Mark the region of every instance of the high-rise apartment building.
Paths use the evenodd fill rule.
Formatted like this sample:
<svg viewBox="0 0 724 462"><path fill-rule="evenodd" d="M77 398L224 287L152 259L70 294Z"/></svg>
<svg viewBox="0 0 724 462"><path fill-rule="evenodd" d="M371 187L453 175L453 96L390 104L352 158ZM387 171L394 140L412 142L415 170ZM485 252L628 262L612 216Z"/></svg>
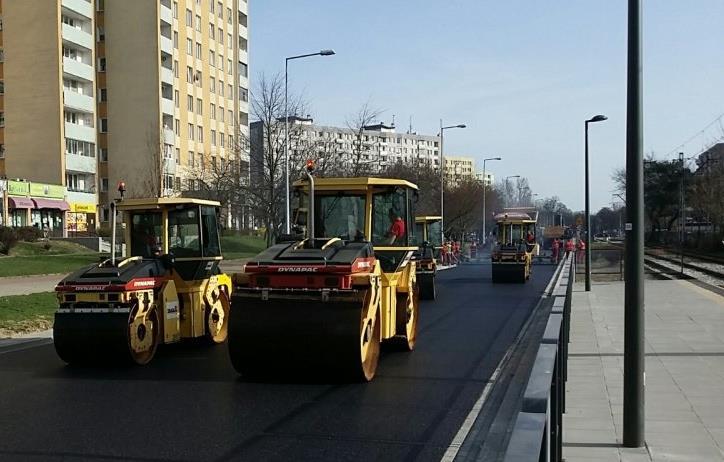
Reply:
<svg viewBox="0 0 724 462"><path fill-rule="evenodd" d="M108 203L116 197L116 184L123 179L129 196L195 194L222 165L243 184L248 178L248 145L240 140L248 140L248 0L0 0L0 177L9 179L0 183L1 211L5 222L16 226L37 224L50 227L54 234L92 229L109 219ZM240 217L227 214L230 226L244 226Z"/></svg>
<svg viewBox="0 0 724 462"><path fill-rule="evenodd" d="M94 5L91 0L55 0L33 1L1 0L0 8L0 177L8 178L2 201L4 224L47 227L53 235L95 226L97 172L96 151L95 56Z"/></svg>
<svg viewBox="0 0 724 462"><path fill-rule="evenodd" d="M452 185L457 185L466 180L477 179L475 168L475 160L471 157L444 155L444 174L446 183Z"/></svg>
<svg viewBox="0 0 724 462"><path fill-rule="evenodd" d="M171 195L198 190L201 182L219 165L232 164L237 175L248 173L248 150L240 140L248 138L248 5L246 0L97 0L98 49L97 77L99 85L100 204L106 204L116 196L116 184L123 179L130 196ZM229 226L239 226L240 218L229 215ZM100 218L105 221L107 213L104 209Z"/></svg>

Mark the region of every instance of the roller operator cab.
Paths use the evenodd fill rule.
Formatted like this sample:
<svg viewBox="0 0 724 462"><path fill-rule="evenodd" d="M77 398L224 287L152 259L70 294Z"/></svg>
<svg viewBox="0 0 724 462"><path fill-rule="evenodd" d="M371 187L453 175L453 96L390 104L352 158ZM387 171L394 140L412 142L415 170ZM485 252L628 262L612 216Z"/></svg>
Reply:
<svg viewBox="0 0 724 462"><path fill-rule="evenodd" d="M415 219L415 238L418 245L418 250L414 253L414 258L417 264L417 280L421 299L432 300L436 298L435 278L437 267L437 262L439 259L442 246L442 217L438 216L417 216Z"/></svg>
<svg viewBox="0 0 724 462"><path fill-rule="evenodd" d="M222 259L217 220L218 202L182 198L125 199L113 204L122 217L122 229L127 257L115 258L115 244L111 259L81 269L64 278L56 287L59 304L54 323L54 342L57 353L66 363L91 363L104 364L120 360L140 364L148 363L152 359L159 344L176 342L190 338L205 338L212 343L222 343L226 338L230 302L231 278L220 271L219 264Z"/></svg>
<svg viewBox="0 0 724 462"><path fill-rule="evenodd" d="M250 259L243 273L234 275L234 291L229 329L229 352L234 368L246 377L273 376L292 379L300 377L328 377L334 380L372 380L377 367L381 343L406 351L413 350L416 341L419 302L416 280L416 265L412 257L415 250L414 205L417 195L417 185L402 180L375 178L313 178L309 173L306 180L294 183L294 206L295 228L303 236L294 241L276 244Z"/></svg>
<svg viewBox="0 0 724 462"><path fill-rule="evenodd" d="M531 276L533 256L538 253L538 248L536 232L537 212L533 209L514 208L505 210L494 217L496 224L496 243L491 254L492 268L492 279L494 283L501 282L518 282L525 283Z"/></svg>

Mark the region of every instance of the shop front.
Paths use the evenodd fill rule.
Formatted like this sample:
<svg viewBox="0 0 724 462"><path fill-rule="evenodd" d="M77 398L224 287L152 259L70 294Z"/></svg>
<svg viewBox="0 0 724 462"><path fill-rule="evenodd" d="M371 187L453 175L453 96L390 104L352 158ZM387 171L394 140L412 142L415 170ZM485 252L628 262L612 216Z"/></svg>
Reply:
<svg viewBox="0 0 724 462"><path fill-rule="evenodd" d="M65 235L66 212L71 208L65 200L65 187L60 185L53 185L15 180L9 180L7 184L8 206L8 217L9 225L13 227L34 226L46 232L48 236L60 237Z"/></svg>
<svg viewBox="0 0 724 462"><path fill-rule="evenodd" d="M95 204L85 203L78 203L70 202L70 210L67 215L67 226L68 234L71 236L79 234L95 234L96 228L96 219L97 207Z"/></svg>

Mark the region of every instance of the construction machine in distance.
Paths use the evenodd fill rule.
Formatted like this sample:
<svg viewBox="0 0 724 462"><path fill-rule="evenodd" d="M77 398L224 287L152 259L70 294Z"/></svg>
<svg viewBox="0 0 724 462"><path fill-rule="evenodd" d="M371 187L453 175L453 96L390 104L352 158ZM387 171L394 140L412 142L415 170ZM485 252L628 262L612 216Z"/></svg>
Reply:
<svg viewBox="0 0 724 462"><path fill-rule="evenodd" d="M60 305L55 314L53 333L56 352L62 360L70 364L89 364L102 365L121 362L143 365L151 361L159 344L172 343L191 338L205 338L210 343L222 343L226 338L230 304L231 278L220 271L219 264L222 259L218 229L218 202L184 198L122 199L124 186L120 183L121 200L111 204L113 231L111 259L81 269L65 277L55 288ZM123 214L125 240L128 258L115 258L116 209Z"/></svg>
<svg viewBox="0 0 724 462"><path fill-rule="evenodd" d="M438 216L417 216L415 219L415 237L419 244L418 251L413 255L417 264L417 280L421 299L432 300L436 299L436 293L435 280L437 268L437 262L439 259L442 246L442 217Z"/></svg>
<svg viewBox="0 0 724 462"><path fill-rule="evenodd" d="M491 253L492 269L492 279L493 283L504 282L517 282L524 283L529 279L532 271L533 255L538 253L538 247L536 234L537 212L534 208L509 208L500 213L495 215L494 219L496 223L496 243Z"/></svg>
<svg viewBox="0 0 724 462"><path fill-rule="evenodd" d="M294 192L298 205L294 212L297 229L304 233L298 239L274 245L254 257L246 264L244 272L235 274L228 344L230 359L235 369L244 377L256 379L270 376L289 380L327 377L333 380L369 381L375 376L382 342L397 350L412 351L416 344L419 305L415 263L411 256L418 248L413 243L414 204L417 197L417 186L404 180L377 178L314 178L311 174L312 164L307 165L306 179L294 182Z"/></svg>

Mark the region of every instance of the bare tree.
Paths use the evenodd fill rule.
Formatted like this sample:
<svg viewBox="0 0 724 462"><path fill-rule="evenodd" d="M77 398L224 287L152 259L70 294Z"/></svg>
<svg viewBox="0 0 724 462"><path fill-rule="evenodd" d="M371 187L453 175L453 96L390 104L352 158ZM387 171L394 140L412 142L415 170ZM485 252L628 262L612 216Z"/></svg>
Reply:
<svg viewBox="0 0 724 462"><path fill-rule="evenodd" d="M266 227L267 243L271 244L281 232L284 219L285 189L285 157L284 153L285 139L285 128L284 79L279 73L270 77L262 73L256 80L256 87L251 96L251 114L254 121L251 128L251 181L249 186L243 189L253 215ZM289 135L290 157L297 157L292 148L297 145L302 131L291 125ZM301 98L292 96L288 105L290 114L304 113L304 104ZM296 173L290 168L289 173L291 180L297 177Z"/></svg>
<svg viewBox="0 0 724 462"><path fill-rule="evenodd" d="M379 163L378 152L375 156L375 144L368 139L369 135L365 135L365 127L373 124L379 117L383 111L371 106L368 100L356 113L348 117L346 123L347 127L353 132L354 139L353 139L351 156L345 164L346 175L352 177L361 176L375 170L374 166Z"/></svg>
<svg viewBox="0 0 724 462"><path fill-rule="evenodd" d="M158 131L154 128L150 128L146 134L146 151L144 157L145 164L136 171L140 172L140 178L136 181L128 182L126 196L129 198L148 198L163 197L164 189L163 175L169 153L165 152L164 135L162 131Z"/></svg>

